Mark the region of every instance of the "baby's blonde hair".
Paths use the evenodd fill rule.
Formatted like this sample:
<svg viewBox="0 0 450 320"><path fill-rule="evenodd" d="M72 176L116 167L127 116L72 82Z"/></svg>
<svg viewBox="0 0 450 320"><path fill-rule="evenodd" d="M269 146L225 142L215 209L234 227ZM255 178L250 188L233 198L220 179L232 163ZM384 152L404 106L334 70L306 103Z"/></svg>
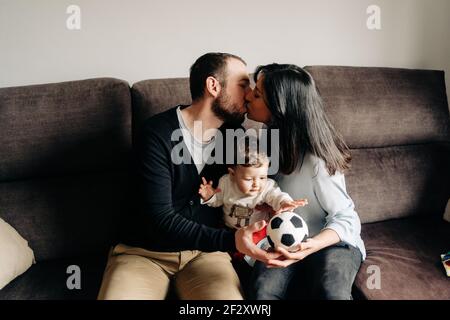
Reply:
<svg viewBox="0 0 450 320"><path fill-rule="evenodd" d="M258 150L259 148L259 142L253 145L246 144L238 149L237 154L239 156L238 159L242 159L245 161L242 163L236 163L230 166L234 168L238 166L247 167L251 167L258 168L264 165L268 165L270 162L268 157L266 153Z"/></svg>

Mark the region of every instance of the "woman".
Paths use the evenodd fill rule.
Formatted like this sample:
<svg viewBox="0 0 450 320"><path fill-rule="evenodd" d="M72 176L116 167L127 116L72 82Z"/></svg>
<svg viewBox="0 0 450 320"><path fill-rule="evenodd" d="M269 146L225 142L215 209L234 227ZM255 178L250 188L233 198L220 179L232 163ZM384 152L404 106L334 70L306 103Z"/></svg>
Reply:
<svg viewBox="0 0 450 320"><path fill-rule="evenodd" d="M361 224L353 203L346 190L343 172L349 168L350 156L349 150L326 116L323 107L321 99L311 75L298 66L290 65L273 64L258 67L254 75L256 87L246 95L249 119L265 123L268 129L278 129L280 138L279 156L280 172L276 178L281 189L291 195L294 199L307 198L310 204L297 210L307 222L310 232L310 238L300 246L299 251L291 253L279 248L283 258L269 261L268 265L257 262L247 296L252 299L282 299L291 298L290 294L303 295L307 298L320 299L351 299L351 288L361 263L365 258L365 248L360 235Z"/></svg>

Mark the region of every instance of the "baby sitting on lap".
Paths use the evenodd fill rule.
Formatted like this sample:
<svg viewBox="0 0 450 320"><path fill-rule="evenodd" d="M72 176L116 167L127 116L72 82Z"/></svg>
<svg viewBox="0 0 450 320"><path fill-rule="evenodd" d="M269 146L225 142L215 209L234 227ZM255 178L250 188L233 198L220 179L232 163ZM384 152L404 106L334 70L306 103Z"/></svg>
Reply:
<svg viewBox="0 0 450 320"><path fill-rule="evenodd" d="M262 152L252 151L247 147L244 152L244 163L231 166L227 169L229 173L220 178L217 189L213 189L212 181L208 182L203 178L199 190L199 194L201 198L201 203L214 207L223 206L224 220L227 227L236 229L247 226L257 221L264 220L268 221L271 217L268 213L255 209L256 206L266 203L272 207L276 213L284 211L291 211L300 206L304 206L308 203L306 199L294 200L286 193L281 191L274 180L268 178L269 160L266 154ZM254 239L255 243L265 237L265 234L261 234L260 239Z"/></svg>

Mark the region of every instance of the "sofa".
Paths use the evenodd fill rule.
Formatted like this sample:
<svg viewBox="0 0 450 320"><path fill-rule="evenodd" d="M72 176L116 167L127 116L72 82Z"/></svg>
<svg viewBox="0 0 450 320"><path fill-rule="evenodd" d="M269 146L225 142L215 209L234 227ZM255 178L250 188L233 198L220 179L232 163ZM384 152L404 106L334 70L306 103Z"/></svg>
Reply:
<svg viewBox="0 0 450 320"><path fill-rule="evenodd" d="M188 79L184 78L139 81L131 86L126 82L113 77L18 87L0 88L0 217L10 224L27 240L35 255L36 263L0 291L0 300L23 299L96 299L110 247L120 240L121 227L125 221L132 221L134 208L131 158L134 134L145 119L178 104L190 104ZM356 277L353 292L354 299L450 299L450 282L440 261L440 254L450 250L450 224L441 218L450 195L450 121L443 71L364 67L313 66L306 68L313 76L325 102L326 112L351 149L353 159L351 168L346 174L347 187L362 221L362 237L367 247L367 258ZM66 282L70 274L67 269L73 265L79 266L81 271L81 289L68 289Z"/></svg>

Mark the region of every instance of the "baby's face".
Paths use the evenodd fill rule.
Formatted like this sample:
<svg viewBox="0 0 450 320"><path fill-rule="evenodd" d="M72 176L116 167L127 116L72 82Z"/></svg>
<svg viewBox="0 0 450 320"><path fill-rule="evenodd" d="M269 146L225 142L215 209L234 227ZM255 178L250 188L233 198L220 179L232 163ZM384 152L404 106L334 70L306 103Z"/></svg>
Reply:
<svg viewBox="0 0 450 320"><path fill-rule="evenodd" d="M266 164L258 168L254 167L250 167L236 166L234 170L230 168L230 173L236 184L241 192L248 196L252 196L256 195L263 190L264 187L267 182L268 164Z"/></svg>

